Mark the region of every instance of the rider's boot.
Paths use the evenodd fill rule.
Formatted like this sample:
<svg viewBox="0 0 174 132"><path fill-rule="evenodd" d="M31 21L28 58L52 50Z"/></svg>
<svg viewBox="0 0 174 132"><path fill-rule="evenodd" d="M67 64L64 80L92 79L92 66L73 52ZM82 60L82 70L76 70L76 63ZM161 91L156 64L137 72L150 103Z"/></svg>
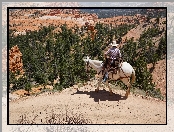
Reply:
<svg viewBox="0 0 174 132"><path fill-rule="evenodd" d="M102 82L106 82L106 81L108 78L108 73L107 71L104 75L104 78Z"/></svg>

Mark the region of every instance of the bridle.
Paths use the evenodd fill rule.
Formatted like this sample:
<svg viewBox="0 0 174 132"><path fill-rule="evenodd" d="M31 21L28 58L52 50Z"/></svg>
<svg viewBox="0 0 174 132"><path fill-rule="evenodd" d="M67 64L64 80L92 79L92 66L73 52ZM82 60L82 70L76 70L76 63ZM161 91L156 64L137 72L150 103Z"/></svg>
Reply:
<svg viewBox="0 0 174 132"><path fill-rule="evenodd" d="M87 68L86 71L88 74L89 72L89 68L91 68L92 70L92 68L89 64L89 59L86 63Z"/></svg>

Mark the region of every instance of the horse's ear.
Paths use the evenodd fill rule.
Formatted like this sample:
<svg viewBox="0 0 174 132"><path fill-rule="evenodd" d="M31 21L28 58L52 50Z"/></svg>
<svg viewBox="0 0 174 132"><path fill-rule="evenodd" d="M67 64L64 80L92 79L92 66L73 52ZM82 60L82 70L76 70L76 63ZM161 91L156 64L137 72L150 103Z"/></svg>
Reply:
<svg viewBox="0 0 174 132"><path fill-rule="evenodd" d="M86 59L87 58L83 57L83 61L86 61Z"/></svg>

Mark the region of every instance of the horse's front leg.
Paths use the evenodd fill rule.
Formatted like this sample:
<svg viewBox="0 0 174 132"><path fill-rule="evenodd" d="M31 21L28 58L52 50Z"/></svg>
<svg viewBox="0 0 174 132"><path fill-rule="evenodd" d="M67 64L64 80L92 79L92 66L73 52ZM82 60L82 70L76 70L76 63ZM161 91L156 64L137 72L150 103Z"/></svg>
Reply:
<svg viewBox="0 0 174 132"><path fill-rule="evenodd" d="M112 96L113 94L112 89L110 88L108 80L106 81L106 85L109 89L109 95Z"/></svg>
<svg viewBox="0 0 174 132"><path fill-rule="evenodd" d="M95 89L95 92L99 92L99 88L101 84L102 80L102 77L100 77L98 83L97 89Z"/></svg>

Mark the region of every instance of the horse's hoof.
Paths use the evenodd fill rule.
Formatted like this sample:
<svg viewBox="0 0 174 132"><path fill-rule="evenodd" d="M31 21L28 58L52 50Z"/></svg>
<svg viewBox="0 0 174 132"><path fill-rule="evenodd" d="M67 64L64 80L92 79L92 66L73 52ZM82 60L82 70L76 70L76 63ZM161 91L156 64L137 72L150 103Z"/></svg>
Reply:
<svg viewBox="0 0 174 132"><path fill-rule="evenodd" d="M126 92L125 97L128 98L128 93L127 94Z"/></svg>
<svg viewBox="0 0 174 132"><path fill-rule="evenodd" d="M95 88L95 92L98 92L100 90L96 89Z"/></svg>

